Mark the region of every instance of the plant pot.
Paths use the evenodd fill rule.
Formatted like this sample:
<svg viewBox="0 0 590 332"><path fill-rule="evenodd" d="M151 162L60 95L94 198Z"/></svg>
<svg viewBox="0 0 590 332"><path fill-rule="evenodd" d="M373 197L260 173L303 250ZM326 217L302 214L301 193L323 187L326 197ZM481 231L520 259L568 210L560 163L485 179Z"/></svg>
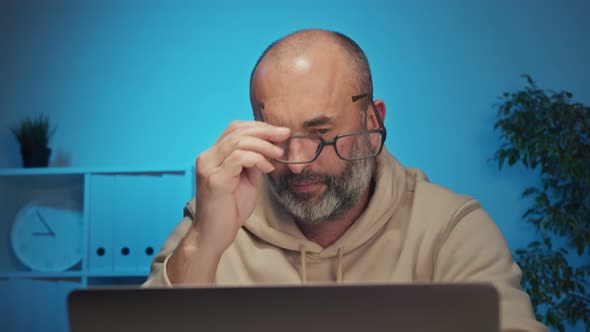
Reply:
<svg viewBox="0 0 590 332"><path fill-rule="evenodd" d="M51 153L51 149L45 146L21 146L21 154L23 163L23 167L27 168L36 167L48 167L50 157Z"/></svg>

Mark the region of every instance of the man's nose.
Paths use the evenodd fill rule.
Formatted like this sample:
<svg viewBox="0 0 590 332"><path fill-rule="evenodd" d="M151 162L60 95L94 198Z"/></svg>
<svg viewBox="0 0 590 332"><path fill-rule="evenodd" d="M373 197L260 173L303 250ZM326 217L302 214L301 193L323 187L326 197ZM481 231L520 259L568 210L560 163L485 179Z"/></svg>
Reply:
<svg viewBox="0 0 590 332"><path fill-rule="evenodd" d="M309 146L302 140L292 140L289 145L288 155L287 157L290 162L306 161L310 159L309 153ZM304 168L309 164L307 163L301 163L299 164L288 164L289 169L294 173L297 174L301 173Z"/></svg>
<svg viewBox="0 0 590 332"><path fill-rule="evenodd" d="M302 172L304 168L308 166L309 164L310 163L305 163L303 164L289 164L287 165L291 172L295 174L298 174Z"/></svg>

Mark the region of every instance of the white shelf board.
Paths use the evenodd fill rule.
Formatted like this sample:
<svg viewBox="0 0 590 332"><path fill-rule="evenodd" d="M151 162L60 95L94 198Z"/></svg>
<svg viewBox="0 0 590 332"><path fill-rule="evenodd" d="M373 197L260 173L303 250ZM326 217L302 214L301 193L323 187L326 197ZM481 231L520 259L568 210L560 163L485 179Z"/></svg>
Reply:
<svg viewBox="0 0 590 332"><path fill-rule="evenodd" d="M121 272L117 271L107 272L90 272L74 271L52 272L27 271L23 271L5 272L7 271L0 272L0 278L64 278L88 277L93 278L109 278L132 277L142 277L147 278L150 271L147 270L143 271L137 271Z"/></svg>
<svg viewBox="0 0 590 332"><path fill-rule="evenodd" d="M20 271L8 272L4 271L0 273L0 278L49 278L53 279L66 278L76 278L84 276L82 271L74 271L52 272L26 271Z"/></svg>
<svg viewBox="0 0 590 332"><path fill-rule="evenodd" d="M147 270L143 271L130 271L126 272L122 271L113 271L107 272L109 271L101 272L88 272L84 275L91 278L109 278L114 277L112 278L127 277L143 277L147 278L149 272L150 271Z"/></svg>
<svg viewBox="0 0 590 332"><path fill-rule="evenodd" d="M0 168L0 176L20 176L43 175L80 175L88 173L130 173L183 173L190 169L190 167L185 168L172 165L168 165L168 167L126 167L52 167L30 168Z"/></svg>

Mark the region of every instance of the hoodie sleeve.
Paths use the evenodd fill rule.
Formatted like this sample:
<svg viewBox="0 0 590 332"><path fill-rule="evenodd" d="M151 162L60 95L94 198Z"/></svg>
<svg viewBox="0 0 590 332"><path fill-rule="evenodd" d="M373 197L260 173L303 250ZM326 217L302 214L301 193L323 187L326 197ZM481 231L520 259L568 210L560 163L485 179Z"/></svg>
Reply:
<svg viewBox="0 0 590 332"><path fill-rule="evenodd" d="M167 239L161 249L152 262L149 275L147 280L141 287L172 287L172 285L168 278L166 267L168 260L173 252L188 232L192 223L191 202L184 207L184 216L180 223L175 228L171 234Z"/></svg>
<svg viewBox="0 0 590 332"><path fill-rule="evenodd" d="M435 265L434 280L444 282L491 282L498 289L500 301L500 321L501 331L505 332L528 331L532 332L549 331L546 327L535 320L529 297L520 287L521 271L518 265L513 261L511 253L503 236L497 226L482 208L479 207L450 223L446 232L446 236L438 254Z"/></svg>

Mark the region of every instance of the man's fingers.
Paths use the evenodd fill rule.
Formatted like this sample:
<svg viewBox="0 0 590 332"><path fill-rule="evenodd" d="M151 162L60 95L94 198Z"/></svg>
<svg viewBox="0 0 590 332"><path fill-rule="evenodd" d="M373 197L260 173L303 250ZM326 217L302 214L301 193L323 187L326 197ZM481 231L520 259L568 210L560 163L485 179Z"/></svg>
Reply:
<svg viewBox="0 0 590 332"><path fill-rule="evenodd" d="M248 151L258 153L268 160L278 158L283 154L283 149L275 145L268 141L258 138L250 136L238 137L240 136L233 136L228 138L202 153L197 160L197 170L207 173L216 169L233 153L237 151Z"/></svg>
<svg viewBox="0 0 590 332"><path fill-rule="evenodd" d="M284 133L289 131L289 129L284 127L279 127L275 126L259 121L240 121L236 120L231 123L224 131L220 136L216 142L220 142L230 135L250 135L259 137L265 139L269 140L273 140L278 139L277 141L284 140L283 135L289 135Z"/></svg>
<svg viewBox="0 0 590 332"><path fill-rule="evenodd" d="M231 136L224 141L219 143L215 150L216 156L217 164L221 164L232 152L240 150L255 152L261 154L267 159L279 158L283 154L283 149L265 140L256 137L248 136L238 137L240 136Z"/></svg>
<svg viewBox="0 0 590 332"><path fill-rule="evenodd" d="M200 174L203 178L203 183L197 188L200 188L204 185L207 189L214 190L208 193L213 194L214 192L221 193L227 193L233 190L240 180L239 178L243 173L251 183L255 183L259 175L263 173L268 173L274 170L274 166L261 155L253 152L239 150L233 152L221 165L211 172L207 174Z"/></svg>
<svg viewBox="0 0 590 332"><path fill-rule="evenodd" d="M261 125L242 124L245 126L231 124L230 126L240 126L224 136L223 138L219 139L217 143L204 153L201 159L201 166L205 169L213 169L219 167L224 161L233 151L242 150L250 151L260 153L268 159L278 158L282 154L282 150L270 142L280 142L286 140L289 136L290 132L288 128L284 128L271 126L265 124Z"/></svg>
<svg viewBox="0 0 590 332"><path fill-rule="evenodd" d="M281 142L285 140L289 137L290 132L289 128L279 127L273 126L263 122L257 121L233 121L226 129L214 145L199 155L196 161L196 168L198 175L205 176L212 173L223 164L228 157L235 151L249 151L257 153L263 156L268 162L268 159L279 158L282 153L282 149L274 145L273 142Z"/></svg>
<svg viewBox="0 0 590 332"><path fill-rule="evenodd" d="M248 179L253 186L256 185L257 182L259 177L261 176L262 172L256 168L246 168L245 171Z"/></svg>
<svg viewBox="0 0 590 332"><path fill-rule="evenodd" d="M232 152L223 162L221 166L221 172L230 177L234 177L240 175L244 168L255 168L264 173L271 173L276 168L267 159L260 154L255 152L240 150Z"/></svg>
<svg viewBox="0 0 590 332"><path fill-rule="evenodd" d="M255 137L269 141L274 142L281 142L287 139L290 133L290 129L285 127L278 127L260 123L261 125L250 126L242 127L238 128L227 134L217 142L221 143L236 136L240 137L249 136Z"/></svg>
<svg viewBox="0 0 590 332"><path fill-rule="evenodd" d="M230 123L230 124L223 132L219 137L217 141L217 142L221 141L224 137L233 132L241 128L246 128L259 126L261 125L256 122L258 121L247 121L235 120Z"/></svg>

